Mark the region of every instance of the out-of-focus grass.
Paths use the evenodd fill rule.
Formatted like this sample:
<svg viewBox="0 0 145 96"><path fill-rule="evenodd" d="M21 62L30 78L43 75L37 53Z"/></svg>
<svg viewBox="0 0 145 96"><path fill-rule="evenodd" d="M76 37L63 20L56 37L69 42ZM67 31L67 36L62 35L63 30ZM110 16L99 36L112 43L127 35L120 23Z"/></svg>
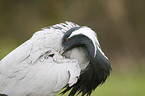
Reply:
<svg viewBox="0 0 145 96"><path fill-rule="evenodd" d="M15 40L14 40L10 38L0 38L0 60L3 58L13 50L18 46L18 45Z"/></svg>
<svg viewBox="0 0 145 96"><path fill-rule="evenodd" d="M141 71L141 72L133 70L128 70L130 71L125 70L125 72L113 72L113 70L111 75L104 84L100 86L93 92L91 96L145 96L145 71ZM63 95L64 96L68 96L68 92L67 94ZM60 96L59 94L56 96ZM79 96L81 96L80 94Z"/></svg>

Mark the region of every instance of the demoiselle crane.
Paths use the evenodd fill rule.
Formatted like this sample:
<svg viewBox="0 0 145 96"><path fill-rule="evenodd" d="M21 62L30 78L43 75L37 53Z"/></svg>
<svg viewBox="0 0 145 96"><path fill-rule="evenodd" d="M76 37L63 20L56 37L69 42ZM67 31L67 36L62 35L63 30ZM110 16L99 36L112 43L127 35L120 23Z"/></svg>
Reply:
<svg viewBox="0 0 145 96"><path fill-rule="evenodd" d="M69 96L74 96L74 95L82 93L82 96L86 95L90 96L92 92L98 85L103 84L109 75L111 70L111 66L108 59L102 51L95 32L88 27L84 26L80 26L74 23L65 21L67 22L43 28L43 29L37 32L28 40L10 53L0 61L0 96L52 96L57 94L60 90L64 88L62 94L63 94L70 90Z"/></svg>

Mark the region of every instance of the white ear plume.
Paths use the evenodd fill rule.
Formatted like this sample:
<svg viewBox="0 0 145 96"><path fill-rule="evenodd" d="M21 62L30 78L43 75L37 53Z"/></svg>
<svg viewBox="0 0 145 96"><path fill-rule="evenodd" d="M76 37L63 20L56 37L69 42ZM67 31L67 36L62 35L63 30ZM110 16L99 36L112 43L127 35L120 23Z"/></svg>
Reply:
<svg viewBox="0 0 145 96"><path fill-rule="evenodd" d="M95 48L95 52L94 56L95 58L97 47L100 47L99 41L98 41L96 33L91 29L85 26L83 26L83 27L73 32L72 33L69 37L70 38L73 36L81 34L86 36L91 39L93 43Z"/></svg>

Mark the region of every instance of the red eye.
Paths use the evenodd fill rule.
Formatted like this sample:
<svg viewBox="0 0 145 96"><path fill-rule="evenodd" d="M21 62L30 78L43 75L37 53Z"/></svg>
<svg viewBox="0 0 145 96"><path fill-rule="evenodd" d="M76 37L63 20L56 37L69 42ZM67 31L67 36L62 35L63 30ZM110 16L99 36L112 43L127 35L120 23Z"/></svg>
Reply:
<svg viewBox="0 0 145 96"><path fill-rule="evenodd" d="M68 39L69 38L65 38L64 41L66 42Z"/></svg>

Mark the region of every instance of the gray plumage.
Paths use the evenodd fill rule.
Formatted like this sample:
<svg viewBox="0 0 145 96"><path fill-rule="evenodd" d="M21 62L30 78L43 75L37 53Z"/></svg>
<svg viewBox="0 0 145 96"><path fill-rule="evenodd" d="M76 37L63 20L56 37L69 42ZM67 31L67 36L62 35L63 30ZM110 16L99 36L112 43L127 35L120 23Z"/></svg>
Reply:
<svg viewBox="0 0 145 96"><path fill-rule="evenodd" d="M95 32L93 31L89 28L84 26L85 27L80 27L80 26L71 22L67 22L63 23L62 23L47 27L35 33L34 34L30 39L18 47L10 53L0 61L0 94L5 94L9 96L51 96L55 95L63 88L68 85L69 88L73 88L74 85L77 84L78 80L80 77L83 71L87 68L90 63L90 54L88 50L95 50L91 52L93 52L93 56L94 58L97 54L97 49L100 52L105 60L109 60L108 59L104 54L100 48L100 45L97 39ZM82 42L78 42L75 46L75 42L70 42L74 45L69 48L66 47L68 46L64 40L64 37L66 33L70 30L74 31L68 35L70 36L66 38L68 39L77 36L81 35L85 36L91 40L94 46L88 49L79 44ZM72 30L73 28L77 28L78 26L78 30ZM109 72L106 76L108 76L111 68L108 68ZM64 46L62 42L65 42ZM79 88L78 90L75 91L79 91ZM83 93L86 94L87 92Z"/></svg>

